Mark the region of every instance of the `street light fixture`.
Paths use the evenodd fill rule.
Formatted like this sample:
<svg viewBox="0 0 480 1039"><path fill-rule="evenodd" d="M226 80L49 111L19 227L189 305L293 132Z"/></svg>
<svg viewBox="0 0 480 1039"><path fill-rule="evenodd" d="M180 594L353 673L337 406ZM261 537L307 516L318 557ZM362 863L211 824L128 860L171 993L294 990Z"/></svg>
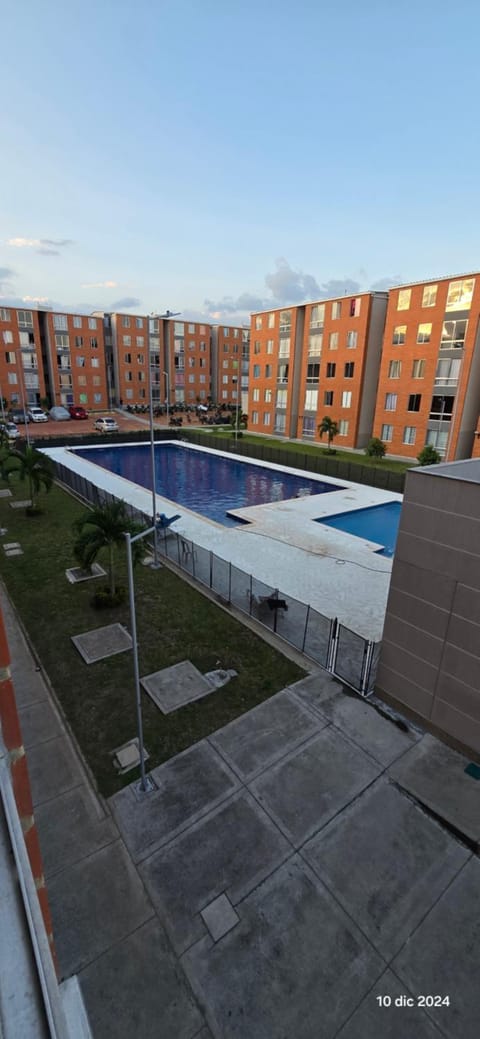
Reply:
<svg viewBox="0 0 480 1039"><path fill-rule="evenodd" d="M155 452L153 412L152 371L150 348L150 318L165 319L178 315L168 310L163 314L152 313L147 319L147 347L149 382L149 415L150 437L151 470L152 492L152 515L153 525L152 529L154 538L154 555L152 568L158 569L160 565L158 557L157 529L155 525L156 509L156 485Z"/></svg>

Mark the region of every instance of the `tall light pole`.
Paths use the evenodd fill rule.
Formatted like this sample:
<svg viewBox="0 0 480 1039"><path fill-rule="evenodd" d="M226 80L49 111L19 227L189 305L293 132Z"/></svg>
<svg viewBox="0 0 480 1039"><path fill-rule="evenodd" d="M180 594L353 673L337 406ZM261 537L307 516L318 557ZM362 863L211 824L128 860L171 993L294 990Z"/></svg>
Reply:
<svg viewBox="0 0 480 1039"><path fill-rule="evenodd" d="M166 410L167 426L169 422L169 408L170 386L169 373L164 370L163 373L165 377L166 381Z"/></svg>
<svg viewBox="0 0 480 1039"><path fill-rule="evenodd" d="M139 671L138 651L133 573L132 544L156 531L155 517L154 526L132 537L129 532L124 532L127 550L127 562L132 639L137 723L141 777L139 789L142 793L147 793L155 788L150 778L145 777L145 760L143 740L143 724L141 704L141 695Z"/></svg>
<svg viewBox="0 0 480 1039"><path fill-rule="evenodd" d="M17 353L15 350L15 354L19 371L19 383L22 401L22 406L23 410L27 445L29 448L30 444L30 440L28 426L28 417L26 412L25 395L25 386L23 365L21 353L20 354L20 361L18 361Z"/></svg>
<svg viewBox="0 0 480 1039"><path fill-rule="evenodd" d="M150 436L151 471L152 491L152 517L154 540L154 556L152 568L159 569L157 531L155 524L156 520L156 483L155 450L153 412L152 372L150 348L150 318L163 319L178 315L168 310L163 314L153 314L147 317L147 348L149 383L149 414Z"/></svg>

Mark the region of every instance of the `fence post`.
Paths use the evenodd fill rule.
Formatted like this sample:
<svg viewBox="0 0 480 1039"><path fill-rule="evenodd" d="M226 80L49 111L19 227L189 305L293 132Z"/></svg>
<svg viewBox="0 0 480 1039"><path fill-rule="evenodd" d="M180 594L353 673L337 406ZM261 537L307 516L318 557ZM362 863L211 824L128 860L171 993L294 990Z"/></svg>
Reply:
<svg viewBox="0 0 480 1039"><path fill-rule="evenodd" d="M331 621L328 650L327 651L326 670L332 673L335 673L335 668L337 648L338 638L338 619L334 617Z"/></svg>
<svg viewBox="0 0 480 1039"><path fill-rule="evenodd" d="M310 610L310 606L308 603L305 621L304 632L301 652L303 653L305 648L307 633L309 617Z"/></svg>
<svg viewBox="0 0 480 1039"><path fill-rule="evenodd" d="M363 696L367 695L369 690L368 689L375 642L369 640L366 644L364 656L361 681L360 686L360 691Z"/></svg>

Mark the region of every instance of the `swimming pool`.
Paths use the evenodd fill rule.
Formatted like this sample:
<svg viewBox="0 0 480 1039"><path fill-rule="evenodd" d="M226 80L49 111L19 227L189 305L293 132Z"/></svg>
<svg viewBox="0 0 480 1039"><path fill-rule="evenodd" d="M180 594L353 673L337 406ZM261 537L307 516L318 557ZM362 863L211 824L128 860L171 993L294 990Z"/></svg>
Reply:
<svg viewBox="0 0 480 1039"><path fill-rule="evenodd" d="M343 489L341 485L321 481L273 469L177 444L155 444L156 491L159 495L225 526L237 526L240 521L227 513L231 510L299 497L321 494ZM151 457L149 444L121 445L100 448L75 448L73 453L147 489L151 489Z"/></svg>
<svg viewBox="0 0 480 1039"><path fill-rule="evenodd" d="M390 557L394 554L398 532L402 502L394 501L378 505L350 511L332 516L326 519L319 518L314 521L319 522L336 529L384 546L381 550L377 550L377 554Z"/></svg>

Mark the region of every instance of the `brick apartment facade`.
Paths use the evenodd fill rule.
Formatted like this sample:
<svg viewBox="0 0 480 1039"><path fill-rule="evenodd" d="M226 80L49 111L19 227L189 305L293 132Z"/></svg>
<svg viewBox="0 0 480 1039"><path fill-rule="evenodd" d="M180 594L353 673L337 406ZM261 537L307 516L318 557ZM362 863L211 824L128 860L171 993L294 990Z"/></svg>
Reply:
<svg viewBox="0 0 480 1039"><path fill-rule="evenodd" d="M479 342L480 278L478 274L402 286L390 291L386 321L373 433L382 439L389 454L414 459L426 442L432 444L446 461L471 455L480 404L480 347Z"/></svg>
<svg viewBox="0 0 480 1039"><path fill-rule="evenodd" d="M246 411L248 404L248 398L243 400L248 388L248 369L250 330L245 328L236 326L219 326L212 328L212 396L220 404L230 403Z"/></svg>
<svg viewBox="0 0 480 1039"><path fill-rule="evenodd" d="M46 395L39 316L38 311L9 307L0 307L0 393L7 402L7 406L39 404Z"/></svg>
<svg viewBox="0 0 480 1039"><path fill-rule="evenodd" d="M375 395L388 293L364 293L354 297L343 297L252 315L249 403L250 426L252 430L319 442L318 426L326 414L338 424L341 447L364 447L370 437L375 403Z"/></svg>
<svg viewBox="0 0 480 1039"><path fill-rule="evenodd" d="M66 406L73 404L80 404L89 409L101 411L109 407L105 354L104 327L101 317L75 314L44 312L40 311L39 315L43 342L46 380L49 398L52 404Z"/></svg>

